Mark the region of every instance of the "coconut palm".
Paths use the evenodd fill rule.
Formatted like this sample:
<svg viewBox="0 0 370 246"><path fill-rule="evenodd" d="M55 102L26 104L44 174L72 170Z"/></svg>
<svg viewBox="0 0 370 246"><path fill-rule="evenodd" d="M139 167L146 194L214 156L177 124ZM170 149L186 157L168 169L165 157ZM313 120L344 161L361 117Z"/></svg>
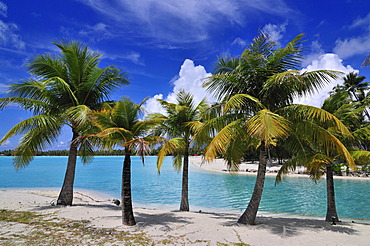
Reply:
<svg viewBox="0 0 370 246"><path fill-rule="evenodd" d="M324 70L300 72L299 67L302 60L302 35L298 35L283 48L277 48L276 43L272 41L261 31L240 57L220 59L216 69L218 73L210 77L204 84L206 88L221 100L227 100L225 107L225 113L234 115L238 114L240 118L229 123L219 130L218 133L207 148L205 154L206 160L212 160L219 153L232 152L228 148L240 148L234 152L234 157L231 162L240 162L243 151L237 144L229 144L243 140L255 144L256 139L259 144L259 164L255 186L248 207L237 222L245 224L255 224L255 220L262 194L266 169L268 148L278 141L288 138L294 126L287 116L283 115L278 109L291 105L295 97L312 93L338 76L339 72ZM319 109L302 105L292 109L306 112L306 117L322 117L323 124L330 123L340 130L341 134L347 133L344 126L328 114L318 113ZM327 149L334 146L349 159L348 151L344 148L333 138L326 139L319 135L315 135ZM212 129L208 125L205 129ZM306 128L315 130L320 128Z"/></svg>
<svg viewBox="0 0 370 246"><path fill-rule="evenodd" d="M113 66L98 68L100 54L93 52L83 43L75 41L54 43L60 50L61 54L50 54L38 55L31 59L26 65L28 71L32 77L10 85L8 91L11 96L0 99L0 108L4 108L8 103L13 103L24 109L32 112L34 116L17 124L0 140L0 144L17 134L24 134L19 145L15 150L15 168L21 168L27 166L35 154L55 143L64 126L70 127L72 132L72 138L70 146L66 172L63 185L57 201L58 205L72 205L76 160L78 153L78 145L74 140L87 128L85 119L89 109L96 109L103 101L108 100L110 95L113 90L128 83L123 74ZM82 160L87 163L90 159L85 156Z"/></svg>
<svg viewBox="0 0 370 246"><path fill-rule="evenodd" d="M158 100L166 111L166 115L162 114L152 114L150 118L162 120L162 124L157 129L157 134L163 134L171 138L163 144L158 154L157 167L158 165L158 172L160 172L164 157L169 154L174 154L173 163L174 167L180 170L182 166L182 187L180 211L189 211L188 192L189 153L195 131L194 124L202 119L202 112L204 112L207 106L206 102L203 100L196 106L192 95L183 91L181 91L176 94L177 103L172 103L162 100Z"/></svg>
<svg viewBox="0 0 370 246"><path fill-rule="evenodd" d="M100 147L108 149L111 149L115 147L123 147L125 151L125 155L123 164L122 179L122 188L121 192L122 198L122 223L126 225L134 225L136 224L133 212L131 192L131 156L135 153L141 156L144 164L144 157L149 151L150 145L158 143L161 139L160 137L152 136L145 136L154 126L158 122L155 120L140 120L143 112L142 104L146 101L145 100L139 104L136 104L125 98L124 100L112 103L105 103L100 111L93 111L90 115L91 123L98 129L99 133L91 134L80 137L78 142L84 142L88 139L94 147Z"/></svg>
<svg viewBox="0 0 370 246"><path fill-rule="evenodd" d="M307 106L301 107L297 105L280 109L280 113L290 120L293 126L288 137L284 142L286 148L290 150L292 154L292 158L284 163L278 173L276 180L279 183L282 179L282 175L286 174L290 170L295 170L297 166L306 166L308 172L313 180L317 180L321 178L324 173L326 173L327 193L327 208L326 221L340 221L336 210L333 171L335 164L339 161L344 161L354 170L358 169L350 152L340 139L346 138L354 140L351 133L340 120L328 112L324 110L312 107L312 112L308 112ZM313 112L315 116L311 115Z"/></svg>
<svg viewBox="0 0 370 246"><path fill-rule="evenodd" d="M369 82L365 82L363 81L367 78L364 76L360 76L355 72L351 72L344 77L344 82L343 86L346 91L353 96L356 101L360 101L364 99L365 97L365 91L369 89Z"/></svg>
<svg viewBox="0 0 370 246"><path fill-rule="evenodd" d="M369 123L365 116L369 119L369 115L367 110L368 106L368 96L366 92L369 82L362 82L365 78L364 76L360 76L356 73L350 73L344 77L344 85L338 85L330 92L330 96L324 101L322 108L333 114L343 122L349 129L357 141L349 143L349 146L366 150L369 148L369 132L370 128Z"/></svg>

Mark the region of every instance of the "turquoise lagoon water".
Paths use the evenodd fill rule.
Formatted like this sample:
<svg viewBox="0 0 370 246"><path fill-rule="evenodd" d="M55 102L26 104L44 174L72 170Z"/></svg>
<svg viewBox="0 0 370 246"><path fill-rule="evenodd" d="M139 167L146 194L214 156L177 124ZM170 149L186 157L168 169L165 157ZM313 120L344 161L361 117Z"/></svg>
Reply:
<svg viewBox="0 0 370 246"><path fill-rule="evenodd" d="M216 173L208 172L191 165L189 175L189 200L191 209L202 209L209 212L218 211L243 211L246 207L253 191L255 176ZM282 213L325 216L326 212L326 185L325 180L321 180L316 183L307 178L289 178L275 186L275 181L273 177L266 177L265 187L259 211L271 213ZM132 157L132 193L133 203L156 208L168 207L175 209L179 206L181 190L181 175L172 166L171 157L166 157L160 175L158 175L156 167L156 157L146 157L145 166L143 166L139 157ZM12 157L0 157L0 188L31 188L50 187L61 188L67 161L67 157L36 157L28 167L17 171L12 167ZM113 197L120 199L121 177L123 157L118 156L95 157L92 164L84 165L78 162L76 171L75 188L94 190L108 194ZM370 219L370 180L335 180L335 188L338 213L340 217Z"/></svg>

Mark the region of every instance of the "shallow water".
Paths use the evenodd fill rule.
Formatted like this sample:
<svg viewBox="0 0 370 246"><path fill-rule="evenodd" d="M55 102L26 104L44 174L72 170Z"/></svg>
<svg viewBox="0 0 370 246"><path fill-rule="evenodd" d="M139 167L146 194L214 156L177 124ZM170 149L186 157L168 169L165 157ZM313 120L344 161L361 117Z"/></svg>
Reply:
<svg viewBox="0 0 370 246"><path fill-rule="evenodd" d="M191 165L189 175L189 200L191 209L200 208L210 212L215 211L232 211L237 212L245 209L252 193L255 181L255 176L216 173L208 172ZM289 178L275 186L275 181L273 177L266 177L265 187L259 211L273 213L282 213L326 216L326 187L325 180L321 180L316 183L307 178ZM133 203L147 205L154 208L177 208L180 202L181 190L181 175L172 166L171 157L166 157L160 175L158 175L156 165L156 157L147 157L143 167L139 157L132 157L132 189ZM12 157L0 157L0 188L62 187L67 160L67 157L36 157L28 167L17 171L12 167ZM106 193L113 197L119 198L120 194L123 157L118 156L95 157L92 164L84 165L78 162L76 171L75 188L88 189ZM335 187L338 217L370 219L370 180L335 180Z"/></svg>

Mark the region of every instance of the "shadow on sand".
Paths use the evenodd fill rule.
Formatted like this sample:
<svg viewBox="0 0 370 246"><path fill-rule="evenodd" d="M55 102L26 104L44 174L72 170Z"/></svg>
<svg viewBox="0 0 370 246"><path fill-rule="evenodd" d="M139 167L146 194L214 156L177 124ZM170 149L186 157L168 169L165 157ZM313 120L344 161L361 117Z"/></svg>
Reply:
<svg viewBox="0 0 370 246"><path fill-rule="evenodd" d="M235 226L253 228L256 230L264 229L270 231L271 233L279 235L283 237L291 237L299 235L302 230L319 231L328 231L333 232L344 233L350 235L354 235L359 232L351 227L351 223L345 222L339 222L335 225L333 225L329 222L323 220L303 218L295 218L273 217L257 217L256 221L256 225L245 225L237 223L238 216L235 216L233 221L227 221L222 223L223 225L228 226ZM223 220L231 218L226 216L226 219L224 215L215 215L215 217Z"/></svg>
<svg viewBox="0 0 370 246"><path fill-rule="evenodd" d="M303 230L316 231L325 231L343 233L350 235L355 235L359 232L351 227L352 223L344 222L339 222L335 225L332 224L323 220L303 218L266 217L257 217L257 225L245 225L237 223L239 215L230 214L201 212L198 214L206 214L215 222L210 222L227 227L244 227L255 230L267 230L274 234L284 237L293 237L299 235ZM161 231L171 230L171 226L176 223L178 228L178 226L193 224L192 218L196 212L189 212L192 216L186 216L188 212L173 211L166 212L151 210L138 212L134 210L135 216L138 226L144 228L147 226L159 226ZM122 208L113 204L77 204L72 207L82 207L100 208L105 210L118 211ZM33 211L38 211L55 210L60 209L60 206L49 206L34 207ZM120 219L120 216L111 216L119 219Z"/></svg>

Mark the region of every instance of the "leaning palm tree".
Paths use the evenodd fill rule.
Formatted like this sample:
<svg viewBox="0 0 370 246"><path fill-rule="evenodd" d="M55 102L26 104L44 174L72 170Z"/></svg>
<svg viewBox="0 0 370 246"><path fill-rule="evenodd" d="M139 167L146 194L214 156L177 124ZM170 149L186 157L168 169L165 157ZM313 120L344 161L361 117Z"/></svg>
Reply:
<svg viewBox="0 0 370 246"><path fill-rule="evenodd" d="M111 149L115 147L123 147L125 151L125 155L123 164L122 179L122 188L121 192L122 200L122 223L131 226L136 224L133 212L131 193L131 156L135 153L141 156L144 163L144 157L149 151L150 145L158 143L162 138L155 136L144 136L157 124L157 120L140 120L143 112L142 104L146 101L144 100L141 104L136 104L125 98L124 100L112 103L105 103L100 111L93 111L90 115L90 122L98 129L98 133L86 135L79 138L78 142L88 142L94 147L101 147L107 149Z"/></svg>
<svg viewBox="0 0 370 246"><path fill-rule="evenodd" d="M244 153L237 144L229 144L244 139L255 145L255 140L259 141L259 164L255 187L248 206L238 222L245 224L255 224L255 220L262 195L266 169L268 147L288 137L293 126L287 117L281 114L276 110L291 105L295 97L312 93L338 76L339 72L324 70L319 70L307 72L300 72L300 64L303 58L302 53L302 35L298 35L283 48L276 48L276 43L262 32L258 35L240 57L234 58L221 58L216 69L217 74L210 77L204 84L206 88L222 101L227 101L224 109L226 114L239 115L239 119L226 124L220 130L220 122L217 123L218 133L207 148L205 154L206 160L213 160L219 153L232 152L235 158L230 158L230 163L239 163ZM315 113L316 108L307 108L307 117L315 117L320 114ZM336 126L344 132L343 127L337 122ZM206 126L202 129L211 129L212 127ZM333 146L329 144L325 147L335 146L335 140ZM328 121L331 117L322 119ZM239 151L232 151L237 147Z"/></svg>
<svg viewBox="0 0 370 246"><path fill-rule="evenodd" d="M129 83L121 72L113 66L98 68L100 55L88 49L87 45L76 41L71 42L65 42L53 43L60 49L61 54L50 54L38 55L30 60L26 65L28 70L32 77L28 79L10 85L8 92L11 96L0 99L0 109L4 108L8 103L13 103L24 109L32 112L34 116L17 124L0 140L0 144L17 134L24 134L19 145L15 150L15 168L21 168L27 166L38 151L42 150L55 143L62 130L63 125L71 128L72 136L64 182L57 201L57 205L72 205L76 160L78 153L78 144L74 141L88 127L85 123L88 109L97 109L102 102L106 101L113 90ZM86 162L90 160L86 155L82 160Z"/></svg>
<svg viewBox="0 0 370 246"><path fill-rule="evenodd" d="M202 118L202 114L205 110L207 106L206 102L203 100L197 105L194 104L194 100L192 95L183 91L177 92L177 103L170 103L163 100L158 100L166 111L166 115L160 114L152 114L150 117L154 119L160 119L162 122L156 130L157 134L167 135L171 140L166 141L159 151L157 161L158 171L159 173L165 156L169 154L174 154L173 164L179 171L182 166L182 189L180 211L189 211L188 192L189 153L189 151L195 132L195 128L191 126L195 122L199 122Z"/></svg>

